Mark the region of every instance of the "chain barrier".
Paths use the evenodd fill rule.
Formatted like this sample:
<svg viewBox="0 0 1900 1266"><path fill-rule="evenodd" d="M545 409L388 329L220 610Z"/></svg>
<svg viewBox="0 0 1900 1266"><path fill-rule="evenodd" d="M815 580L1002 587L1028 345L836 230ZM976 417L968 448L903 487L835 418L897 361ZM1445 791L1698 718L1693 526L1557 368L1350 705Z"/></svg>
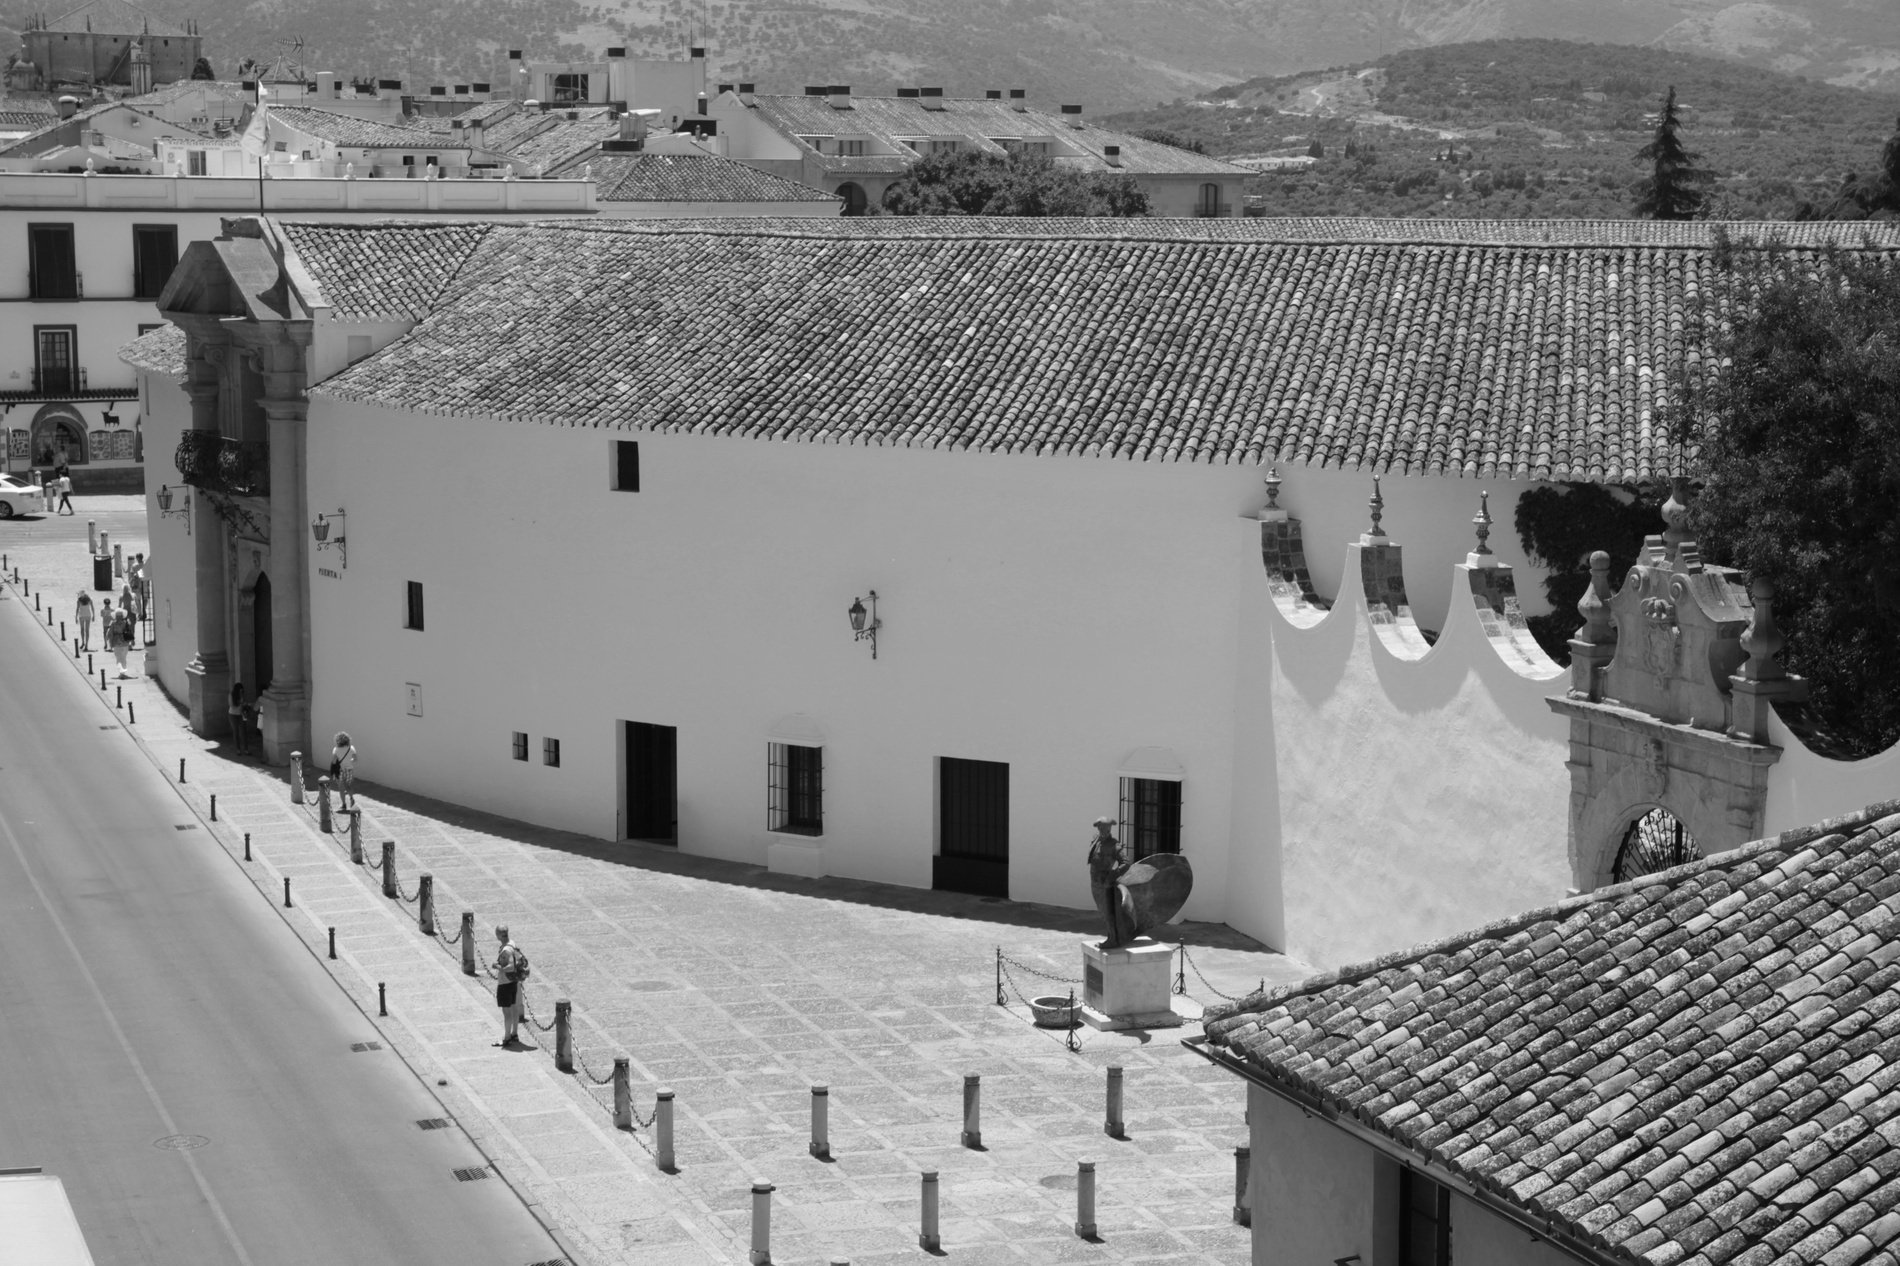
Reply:
<svg viewBox="0 0 1900 1266"><path fill-rule="evenodd" d="M418 885L416 892L413 896L403 892L400 877L395 884L398 896L403 902L412 904L418 901L420 896L420 886Z"/></svg>
<svg viewBox="0 0 1900 1266"><path fill-rule="evenodd" d="M1034 1007L1030 1000L1017 985L1007 966L1001 969L1002 977L1008 988L1029 1011L1029 1019L1032 1028L1072 1052L1080 1051L1082 1044L1075 1027L1081 1022L1071 1015L1071 1027L1061 1036L1035 1023ZM999 963L1009 963L1014 962L999 954ZM1005 1002L1004 1007L1014 1013L1014 1008Z"/></svg>
<svg viewBox="0 0 1900 1266"><path fill-rule="evenodd" d="M1207 990L1222 1000L1231 1002L1240 1000L1237 996L1227 994L1212 985L1191 958L1188 953L1186 945L1182 944L1179 948L1184 963L1192 970L1194 975Z"/></svg>
<svg viewBox="0 0 1900 1266"><path fill-rule="evenodd" d="M528 1000L525 985L518 985L518 989L522 1003L524 1015L537 1030L544 1033L554 1031L556 1024L542 1024L535 1015L532 1007Z"/></svg>
<svg viewBox="0 0 1900 1266"><path fill-rule="evenodd" d="M1000 948L997 953L998 962L1035 976L1065 984L1080 985L1084 983L1082 979L1061 976L1046 972L1015 960L1001 953Z"/></svg>
<svg viewBox="0 0 1900 1266"><path fill-rule="evenodd" d="M576 1065L585 1075L587 1079L595 1085L606 1085L611 1083L613 1079L611 1069L606 1077L597 1076L588 1065L585 1055L577 1053L576 1058Z"/></svg>
<svg viewBox="0 0 1900 1266"><path fill-rule="evenodd" d="M445 946L451 946L457 944L462 939L463 931L459 924L457 933L452 937L443 936L439 929L439 921L435 935L442 941Z"/></svg>
<svg viewBox="0 0 1900 1266"><path fill-rule="evenodd" d="M477 961L485 974L491 979L498 979L497 974L478 943L475 950Z"/></svg>

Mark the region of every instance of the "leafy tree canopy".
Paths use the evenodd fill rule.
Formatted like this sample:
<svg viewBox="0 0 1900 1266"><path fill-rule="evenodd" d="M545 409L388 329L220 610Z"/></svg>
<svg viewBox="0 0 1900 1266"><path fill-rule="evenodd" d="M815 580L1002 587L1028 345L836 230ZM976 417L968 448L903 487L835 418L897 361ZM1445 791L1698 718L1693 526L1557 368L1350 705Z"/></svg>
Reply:
<svg viewBox="0 0 1900 1266"><path fill-rule="evenodd" d="M1776 586L1775 614L1787 638L1784 662L1810 682L1809 719L1845 754L1868 755L1900 741L1900 261L1872 252L1836 252L1820 262L1784 251L1727 253L1726 306L1732 317L1716 325L1717 362L1729 368L1683 396L1671 413L1678 437L1699 442L1706 484L1691 505L1691 526L1705 557L1768 579Z"/></svg>
<svg viewBox="0 0 1900 1266"><path fill-rule="evenodd" d="M905 177L888 188L882 202L884 213L895 215L1129 217L1147 214L1148 196L1130 176L1080 172L1059 168L1045 157L1017 154L1008 156L962 151L925 156L910 168Z"/></svg>
<svg viewBox="0 0 1900 1266"><path fill-rule="evenodd" d="M1149 141L1197 153L1205 153L1205 147L1201 140L1188 138L1177 132L1163 128L1148 128L1135 131L1133 135Z"/></svg>
<svg viewBox="0 0 1900 1266"><path fill-rule="evenodd" d="M1820 208L1809 202L1802 203L1792 218L1799 220L1846 220L1889 219L1900 215L1900 122L1896 122L1895 133L1887 139L1882 151L1880 170L1867 178L1853 172L1847 173L1833 201Z"/></svg>
<svg viewBox="0 0 1900 1266"><path fill-rule="evenodd" d="M1638 217L1662 220L1691 220L1707 206L1707 195L1702 186L1710 182L1712 175L1696 165L1700 156L1688 150L1680 138L1681 122L1675 87L1670 85L1663 103L1651 142L1637 152L1636 159L1651 164L1651 173L1639 186L1634 212Z"/></svg>
<svg viewBox="0 0 1900 1266"><path fill-rule="evenodd" d="M1583 483L1539 485L1519 497L1513 520L1528 557L1548 570L1543 584L1552 612L1527 618L1527 626L1544 650L1560 663L1569 663L1568 642L1583 622L1577 606L1590 582L1589 555L1599 549L1609 553L1612 580L1625 574L1634 563L1646 536L1661 532L1664 526L1659 511L1667 491L1661 488Z"/></svg>

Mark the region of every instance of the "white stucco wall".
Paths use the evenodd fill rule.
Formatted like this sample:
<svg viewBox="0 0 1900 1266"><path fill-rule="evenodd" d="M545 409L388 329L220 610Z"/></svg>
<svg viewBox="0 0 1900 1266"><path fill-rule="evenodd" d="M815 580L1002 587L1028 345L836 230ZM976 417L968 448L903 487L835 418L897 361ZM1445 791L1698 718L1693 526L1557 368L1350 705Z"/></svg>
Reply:
<svg viewBox="0 0 1900 1266"><path fill-rule="evenodd" d="M1769 772L1764 834L1771 835L1844 814L1900 794L1900 745L1859 761L1838 761L1813 753L1771 710L1768 742L1783 749L1781 756Z"/></svg>
<svg viewBox="0 0 1900 1266"><path fill-rule="evenodd" d="M1455 1192L1452 1196L1452 1260L1459 1266L1576 1266L1580 1259Z"/></svg>
<svg viewBox="0 0 1900 1266"><path fill-rule="evenodd" d="M1234 925L1314 964L1342 964L1439 937L1563 898L1570 884L1567 838L1570 784L1567 721L1551 712L1544 700L1567 686L1564 675L1526 675L1506 662L1480 629L1469 584L1459 572L1416 569L1406 548L1407 592L1422 605L1427 592L1447 611L1460 591L1460 608L1422 659L1403 660L1373 631L1362 586L1345 587L1330 613L1312 627L1298 628L1272 608L1271 737L1279 813L1260 815L1266 831L1277 830L1285 925L1280 928L1252 923L1272 876L1237 869L1248 895ZM1359 545L1342 550L1344 575L1359 576Z"/></svg>
<svg viewBox="0 0 1900 1266"><path fill-rule="evenodd" d="M153 590L152 607L157 642L147 653L147 672L155 669L163 689L176 701L188 698L184 669L196 652L198 636L194 544L182 515L163 516L156 496L161 486L169 484L182 503L184 492L174 461L181 434L190 424L190 403L180 383L169 376L137 370L146 446L148 474L144 493Z"/></svg>

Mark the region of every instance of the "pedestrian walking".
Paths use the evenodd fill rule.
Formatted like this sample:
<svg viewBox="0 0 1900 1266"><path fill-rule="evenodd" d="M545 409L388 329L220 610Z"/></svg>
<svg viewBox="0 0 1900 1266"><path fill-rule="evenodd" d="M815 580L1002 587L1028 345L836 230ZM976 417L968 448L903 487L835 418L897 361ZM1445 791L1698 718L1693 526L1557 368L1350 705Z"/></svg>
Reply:
<svg viewBox="0 0 1900 1266"><path fill-rule="evenodd" d="M249 720L250 706L246 698L242 681L234 682L228 707L228 713L238 756L249 755Z"/></svg>
<svg viewBox="0 0 1900 1266"><path fill-rule="evenodd" d="M508 925L498 925L495 930L500 946L497 954L495 967L497 978L496 1001L503 1014L504 1036L495 1046L509 1048L521 1045L517 1032L523 1009L522 987L530 973L527 956L511 941Z"/></svg>
<svg viewBox="0 0 1900 1266"><path fill-rule="evenodd" d="M75 610L75 622L79 631L82 650L90 650L90 629L94 618L95 608L92 600L87 592L81 588L78 594Z"/></svg>
<svg viewBox="0 0 1900 1266"><path fill-rule="evenodd" d="M128 614L133 636L132 642L135 648L139 640L140 625L142 617L136 591L128 578L124 585L120 597L121 608Z"/></svg>
<svg viewBox="0 0 1900 1266"><path fill-rule="evenodd" d="M114 655L119 669L116 678L127 679L130 675L127 670L128 656L132 640L132 623L130 610L122 608L112 613L106 633L109 648Z"/></svg>
<svg viewBox="0 0 1900 1266"><path fill-rule="evenodd" d="M339 792L341 809L354 808L353 783L357 757L357 750L347 732L338 732L335 736L329 771L333 784Z"/></svg>
<svg viewBox="0 0 1900 1266"><path fill-rule="evenodd" d="M58 513L64 515L72 515L76 513L71 503L71 480L69 476L62 474L57 480L60 498L59 503Z"/></svg>

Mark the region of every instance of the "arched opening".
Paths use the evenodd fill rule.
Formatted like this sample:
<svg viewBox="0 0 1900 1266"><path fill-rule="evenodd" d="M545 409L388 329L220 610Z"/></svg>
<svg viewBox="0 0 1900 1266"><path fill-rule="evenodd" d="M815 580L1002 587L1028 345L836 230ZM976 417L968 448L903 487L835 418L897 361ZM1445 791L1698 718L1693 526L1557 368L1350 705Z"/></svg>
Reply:
<svg viewBox="0 0 1900 1266"><path fill-rule="evenodd" d="M1701 856L1700 848L1681 822L1663 808L1653 808L1631 821L1621 837L1612 870L1611 882L1621 883L1698 860Z"/></svg>
<svg viewBox="0 0 1900 1266"><path fill-rule="evenodd" d="M255 682L251 687L253 698L260 696L271 686L273 657L271 584L266 573L260 573L257 578L250 607L251 625L249 636Z"/></svg>
<svg viewBox="0 0 1900 1266"><path fill-rule="evenodd" d="M83 416L69 405L50 404L43 407L34 417L31 424L32 459L35 466L81 465L88 463L87 424Z"/></svg>
<svg viewBox="0 0 1900 1266"><path fill-rule="evenodd" d="M863 188L854 182L845 182L838 187L837 193L844 201L843 216L861 216L865 214L868 204L868 198Z"/></svg>

